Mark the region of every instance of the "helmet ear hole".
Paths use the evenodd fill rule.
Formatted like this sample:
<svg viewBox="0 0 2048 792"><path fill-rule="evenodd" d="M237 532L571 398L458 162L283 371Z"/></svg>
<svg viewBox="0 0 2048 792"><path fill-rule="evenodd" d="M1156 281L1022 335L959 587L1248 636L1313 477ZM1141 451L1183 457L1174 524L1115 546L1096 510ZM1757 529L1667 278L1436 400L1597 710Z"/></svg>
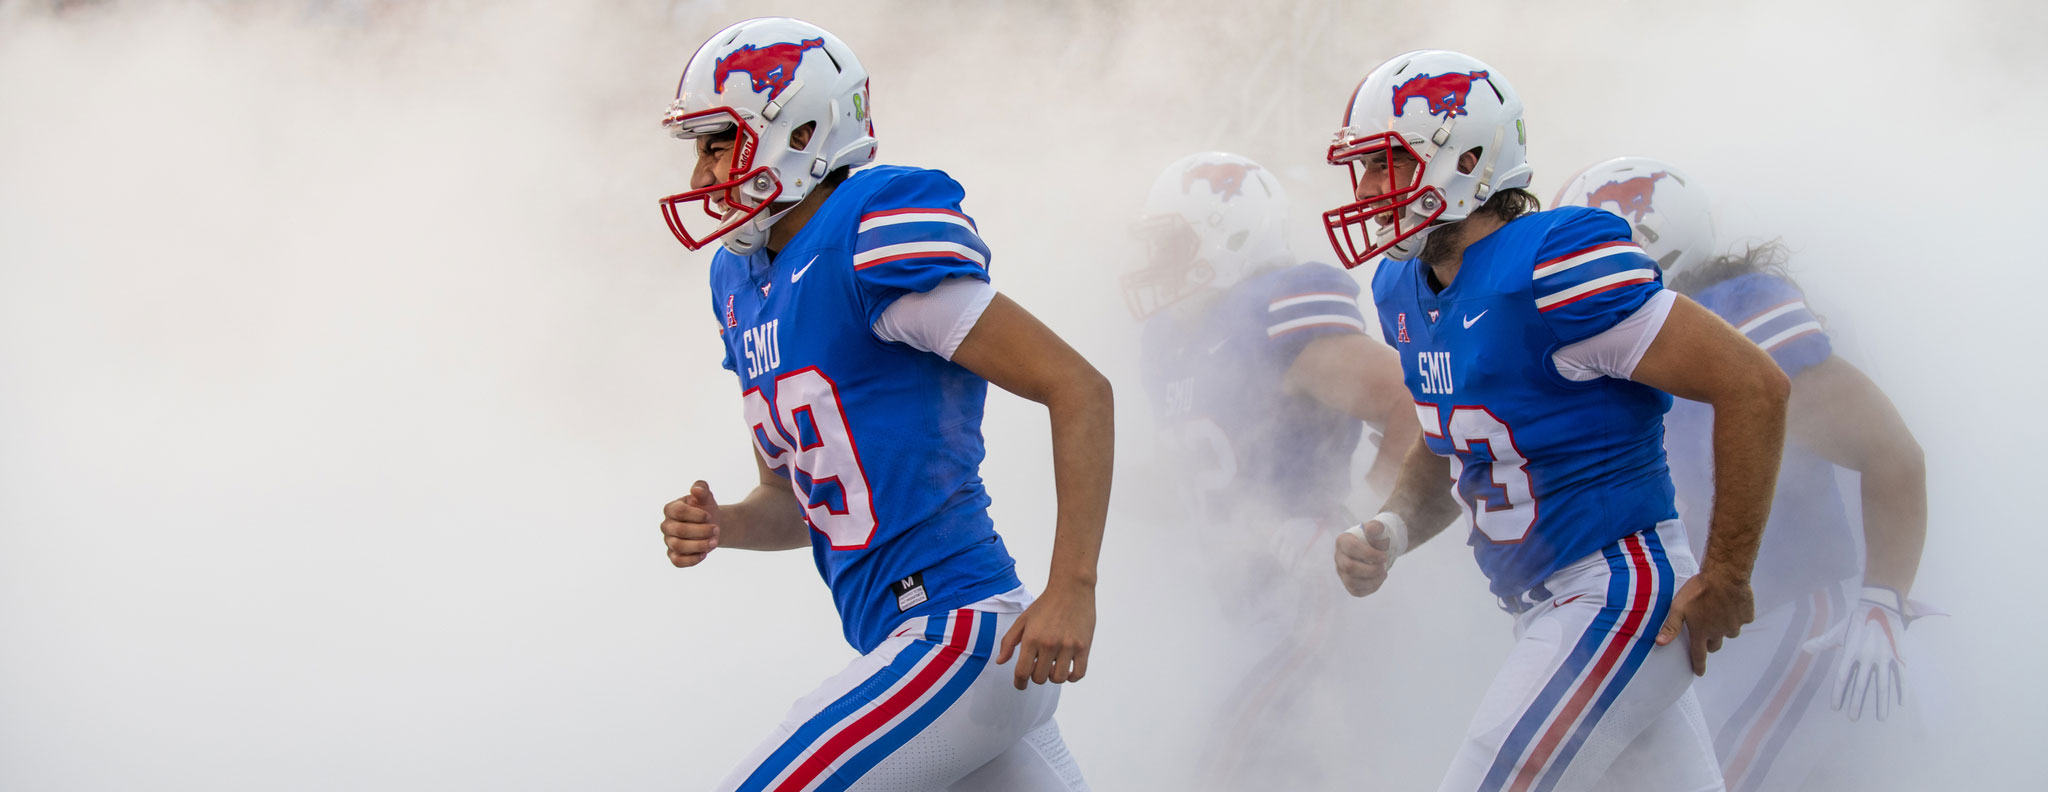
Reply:
<svg viewBox="0 0 2048 792"><path fill-rule="evenodd" d="M806 151L814 135L817 125L814 120L803 124L792 130L789 136L788 143L790 149L797 151Z"/></svg>
<svg viewBox="0 0 2048 792"><path fill-rule="evenodd" d="M1484 151L1484 146L1476 146L1458 155L1457 169L1460 174L1470 175L1477 166Z"/></svg>
<svg viewBox="0 0 2048 792"><path fill-rule="evenodd" d="M1246 241L1249 235L1249 231L1245 230L1240 230L1229 237L1226 242L1226 247L1233 252L1240 250Z"/></svg>
<svg viewBox="0 0 2048 792"><path fill-rule="evenodd" d="M1674 250L1667 253L1657 261L1660 270L1668 271L1675 265L1682 254L1682 251Z"/></svg>

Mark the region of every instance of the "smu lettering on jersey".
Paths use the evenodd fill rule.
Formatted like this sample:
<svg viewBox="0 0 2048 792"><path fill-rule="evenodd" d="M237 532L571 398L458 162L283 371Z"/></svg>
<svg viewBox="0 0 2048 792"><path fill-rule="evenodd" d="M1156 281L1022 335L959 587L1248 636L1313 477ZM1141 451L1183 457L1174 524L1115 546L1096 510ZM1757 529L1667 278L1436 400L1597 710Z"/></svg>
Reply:
<svg viewBox="0 0 2048 792"><path fill-rule="evenodd" d="M1366 332L1355 280L1328 264L1305 263L1264 271L1232 287L1199 315L1184 316L1168 310L1152 317L1143 329L1142 362L1149 397L1184 481L1197 495L1196 511L1217 516L1253 513L1269 516L1335 518L1348 491L1351 458L1363 431L1359 421L1285 388L1286 371L1309 342L1325 336Z"/></svg>
<svg viewBox="0 0 2048 792"><path fill-rule="evenodd" d="M1833 464L1796 445L1785 447L1774 500L1752 579L1760 612L1860 573L1853 522L1848 515ZM1751 273L1726 280L1699 291L1695 300L1732 324L1771 354L1790 378L1833 355L1831 340L1795 285L1772 273ZM1667 418L1667 448L1680 499L1690 511L1706 509L1712 501L1712 409L1705 404L1678 399ZM1701 531L1702 543L1706 522L1689 514Z"/></svg>
<svg viewBox="0 0 2048 792"><path fill-rule="evenodd" d="M712 309L720 323L726 367L739 375L745 415L757 452L767 466L788 479L807 517L815 564L833 594L848 642L865 654L882 642L892 626L909 617L940 614L1022 585L986 511L990 501L977 470L985 452L980 429L987 382L939 356L876 337L871 325L889 305L905 294L928 291L950 276L988 280L989 251L960 207L963 189L941 171L879 165L850 174L778 255L717 253L711 266Z"/></svg>
<svg viewBox="0 0 2048 792"><path fill-rule="evenodd" d="M1431 288L1426 264L1383 259L1372 281L1383 334L1400 356L1429 449L1452 459L1453 491L1471 526L1470 545L1496 596L1517 597L1556 571L1629 535L1676 516L1664 453L1662 419L1671 397L1638 383L1604 377L1582 383L1559 375L1551 357L1565 345L1588 339L1622 322L1662 288L1660 269L1633 244L1627 222L1605 211L1570 207L1519 217L1467 249L1454 281L1440 293Z"/></svg>

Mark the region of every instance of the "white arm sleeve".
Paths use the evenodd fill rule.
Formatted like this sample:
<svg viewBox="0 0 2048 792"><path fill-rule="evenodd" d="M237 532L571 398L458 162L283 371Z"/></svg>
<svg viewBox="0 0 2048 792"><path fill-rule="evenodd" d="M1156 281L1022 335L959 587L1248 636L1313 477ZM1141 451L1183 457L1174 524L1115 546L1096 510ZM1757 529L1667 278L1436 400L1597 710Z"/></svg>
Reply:
<svg viewBox="0 0 2048 792"><path fill-rule="evenodd" d="M919 350L933 353L949 360L997 293L992 284L977 278L959 276L945 279L929 291L903 295L890 305L872 325L872 331L882 340L902 343Z"/></svg>
<svg viewBox="0 0 2048 792"><path fill-rule="evenodd" d="M1611 328L1591 338L1564 347L1553 354L1553 363L1560 375L1571 381L1588 381L1604 376L1620 379L1630 379L1635 368L1660 331L1676 299L1676 293L1666 288L1658 292L1633 314Z"/></svg>

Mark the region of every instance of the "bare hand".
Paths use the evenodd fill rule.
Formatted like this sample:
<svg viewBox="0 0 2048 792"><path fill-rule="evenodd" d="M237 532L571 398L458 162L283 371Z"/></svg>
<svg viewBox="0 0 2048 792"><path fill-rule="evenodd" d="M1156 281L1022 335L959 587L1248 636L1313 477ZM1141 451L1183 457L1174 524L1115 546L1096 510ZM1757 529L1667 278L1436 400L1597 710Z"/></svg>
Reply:
<svg viewBox="0 0 2048 792"><path fill-rule="evenodd" d="M707 484L700 480L693 484L688 495L666 504L660 529L665 541L669 560L678 568L690 567L701 563L718 544L718 524L720 509Z"/></svg>
<svg viewBox="0 0 2048 792"><path fill-rule="evenodd" d="M1390 550L1390 540L1385 533L1385 526L1377 521L1367 521L1362 527L1366 537L1362 539L1352 532L1339 533L1335 543L1335 562L1337 574L1348 592L1354 597L1363 597L1376 592L1385 581L1393 559Z"/></svg>
<svg viewBox="0 0 2048 792"><path fill-rule="evenodd" d="M1014 649L1017 655L1013 684L1019 690L1025 690L1027 680L1036 684L1077 682L1085 675L1095 621L1093 589L1082 586L1052 586L1017 618L1003 639L996 662L1000 665L1009 661Z"/></svg>
<svg viewBox="0 0 2048 792"><path fill-rule="evenodd" d="M1725 639L1737 637L1742 626L1755 619L1753 592L1747 583L1702 573L1688 580L1674 597L1667 617L1656 639L1657 646L1667 645L1676 640L1683 628L1688 635L1691 664L1696 675L1705 675L1707 653L1718 651Z"/></svg>

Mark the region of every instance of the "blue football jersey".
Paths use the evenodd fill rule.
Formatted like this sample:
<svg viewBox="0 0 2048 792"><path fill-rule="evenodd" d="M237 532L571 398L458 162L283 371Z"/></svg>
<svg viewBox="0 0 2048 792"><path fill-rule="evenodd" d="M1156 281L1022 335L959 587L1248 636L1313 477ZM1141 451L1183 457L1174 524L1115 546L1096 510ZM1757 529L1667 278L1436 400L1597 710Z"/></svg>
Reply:
<svg viewBox="0 0 2048 792"><path fill-rule="evenodd" d="M1166 442L1196 500L1197 512L1223 517L1234 514L1335 519L1349 490L1351 459L1362 434L1361 422L1301 394L1288 393L1284 383L1287 370L1309 342L1328 335L1365 333L1355 280L1327 264L1306 263L1264 271L1232 287L1197 316L1164 311L1148 319L1143 331L1142 360L1146 388Z"/></svg>
<svg viewBox="0 0 2048 792"><path fill-rule="evenodd" d="M1468 248L1453 283L1439 293L1430 287L1427 264L1383 259L1372 282L1383 335L1399 354L1429 449L1452 459L1453 494L1466 514L1475 555L1496 596L1517 597L1557 570L1629 535L1676 517L1662 434L1670 396L1638 383L1603 377L1576 383L1559 374L1551 357L1564 346L1593 337L1626 319L1663 288L1659 268L1633 244L1627 222L1605 211L1570 207L1521 216Z"/></svg>
<svg viewBox="0 0 2048 792"><path fill-rule="evenodd" d="M1837 482L1835 465L1795 445L1788 445L1783 454L1773 505L1752 578L1760 612L1825 586L1856 576L1861 569L1854 523L1848 514ZM1771 354L1790 378L1833 355L1831 340L1796 286L1770 273L1755 273L1729 279L1700 290L1694 299L1735 326ZM1705 533L1704 514L1712 502L1712 409L1705 404L1678 399L1667 419L1667 446L1680 500L1688 505L1689 519Z"/></svg>
<svg viewBox="0 0 2048 792"><path fill-rule="evenodd" d="M816 566L833 594L847 640L864 654L883 641L889 628L906 618L941 613L1020 586L1011 558L986 512L990 501L977 470L985 452L980 431L987 381L940 356L877 338L871 326L884 310L902 295L930 290L948 277L988 278L989 251L960 205L963 189L941 171L879 165L856 171L841 184L778 255L716 253L709 273L713 311L720 324L725 367L739 376L745 418L757 451L767 466L788 479L805 512Z"/></svg>

